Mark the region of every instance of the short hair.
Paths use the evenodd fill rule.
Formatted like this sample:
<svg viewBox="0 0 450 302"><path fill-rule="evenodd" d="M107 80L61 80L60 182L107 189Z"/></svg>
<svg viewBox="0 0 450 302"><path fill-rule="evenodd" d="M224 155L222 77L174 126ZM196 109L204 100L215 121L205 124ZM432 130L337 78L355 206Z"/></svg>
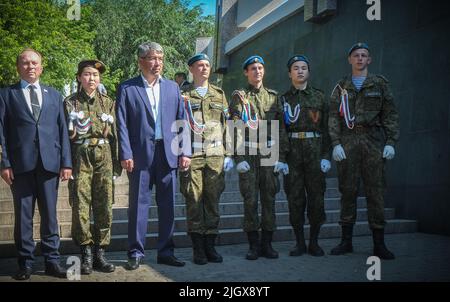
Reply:
<svg viewBox="0 0 450 302"><path fill-rule="evenodd" d="M187 78L187 74L183 72L177 72L176 74L175 72L175 77L182 77L185 81Z"/></svg>
<svg viewBox="0 0 450 302"><path fill-rule="evenodd" d="M33 52L38 55L41 61L42 64L42 59L43 57L41 53L36 50L32 48L26 47L28 48L23 49L18 55L16 58L16 66L18 65L20 58L23 54L25 52Z"/></svg>
<svg viewBox="0 0 450 302"><path fill-rule="evenodd" d="M152 50L156 52L164 54L164 51L161 45L155 42L147 42L138 46L137 54L139 58L141 58L145 57L148 52Z"/></svg>

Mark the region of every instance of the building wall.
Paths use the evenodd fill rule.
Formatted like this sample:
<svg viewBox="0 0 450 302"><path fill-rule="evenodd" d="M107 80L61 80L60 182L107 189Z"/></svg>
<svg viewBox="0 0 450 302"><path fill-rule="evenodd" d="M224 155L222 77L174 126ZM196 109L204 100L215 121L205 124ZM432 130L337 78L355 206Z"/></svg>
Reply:
<svg viewBox="0 0 450 302"><path fill-rule="evenodd" d="M372 62L369 72L382 74L389 79L400 114L401 139L396 148L396 158L386 164L387 185L386 206L395 207L399 218L418 219L420 231L450 235L450 151L450 106L449 97L450 75L450 41L448 37L450 1L400 0L382 0L381 21L368 21L366 17L368 6L364 1L338 0L337 16L323 24L304 23L302 10L229 55L229 67L223 79L223 87L229 97L234 89L247 85L241 67L243 60L253 54L260 54L266 62L265 86L283 93L290 85L286 65L287 59L295 53L306 54L311 60L311 83L329 95L336 82L351 71L346 54L350 46L357 41L366 41L371 48Z"/></svg>

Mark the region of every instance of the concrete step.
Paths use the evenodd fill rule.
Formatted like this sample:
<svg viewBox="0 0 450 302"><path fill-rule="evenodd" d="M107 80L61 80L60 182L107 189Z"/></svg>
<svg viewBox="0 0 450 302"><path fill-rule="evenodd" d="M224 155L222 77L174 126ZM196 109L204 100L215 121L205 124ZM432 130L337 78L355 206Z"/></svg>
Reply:
<svg viewBox="0 0 450 302"><path fill-rule="evenodd" d="M217 242L220 245L225 245L243 243L247 243L247 235L239 228L227 229L220 230ZM417 231L417 222L414 220L390 219L387 223L385 230L386 234L401 233L411 233ZM124 259L126 259L126 251L128 248L127 239L127 235L113 235L110 246L106 249L109 251L123 251L124 255ZM328 223L323 225L320 234L320 238L341 238L341 229L338 223ZM289 241L295 238L291 226L279 226L274 234L274 241ZM16 253L13 241L4 241L0 243L0 258L15 257ZM61 254L79 254L79 248L74 244L70 238L62 238L60 250ZM191 247L191 242L186 232L174 232L174 240L176 247ZM363 236L370 235L371 231L367 221L359 221L355 224L354 231L354 236ZM157 240L157 233L147 233L145 249L155 249ZM309 237L309 225L305 225L305 235L308 240ZM38 243L36 254L40 255L40 244ZM288 251L278 251L284 253L288 253ZM337 244L339 239L336 239Z"/></svg>
<svg viewBox="0 0 450 302"><path fill-rule="evenodd" d="M242 199L240 192L237 190L226 190L221 194L220 202L224 202L241 201ZM13 211L14 207L12 197L7 197L3 199L0 198L0 212L4 212ZM115 202L113 207L128 207L128 194L119 194L115 193ZM69 200L68 196L58 196L57 209L70 209ZM335 198L340 196L338 189L334 188L328 188L325 193L325 198ZM184 204L184 199L181 193L175 193L175 204ZM286 199L286 194L282 189L276 196L276 200ZM155 202L156 198L155 194L153 194L152 199L152 204ZM1 221L0 219L0 224L2 224Z"/></svg>
<svg viewBox="0 0 450 302"><path fill-rule="evenodd" d="M244 215L240 213L221 215L219 229L241 228L243 224L243 219ZM112 225L112 234L116 235L127 234L128 223L127 219L120 220L118 219L114 219ZM13 236L14 229L13 225L4 225L0 227L0 240L13 240ZM290 225L289 220L289 212L276 212L276 222L278 226L283 226ZM175 218L175 231L180 232L186 232L186 216L180 216ZM60 222L59 224L61 237L71 237L71 222ZM340 210L326 210L327 220L328 223L334 223L339 221ZM156 233L158 230L158 218L149 218L147 232L150 233ZM363 208L357 209L357 221L367 221L367 209ZM386 219L393 219L395 216L395 209L386 208L385 211ZM39 232L40 224L34 224L34 238L39 239L40 237Z"/></svg>
<svg viewBox="0 0 450 302"><path fill-rule="evenodd" d="M238 198L233 201L225 201L229 198L223 198L226 200L221 200L219 204L219 213L222 215L235 214L244 213L244 206L242 201ZM14 213L13 209L8 211L0 211L0 225L14 225ZM113 220L120 220L127 219L128 215L127 213L128 207L124 206L120 207L115 204L113 208ZM72 218L72 211L70 207L68 208L58 209L57 213L58 215L58 222L70 222ZM340 198L325 198L325 209L327 210L340 209ZM276 200L276 212L288 212L288 204L287 200L279 198L281 199ZM181 202L175 204L175 217L184 216L186 215L185 210L185 204ZM150 218L157 218L157 205L150 205ZM366 201L364 197L359 197L356 205L360 208L366 206ZM40 223L40 218L38 209L36 206L34 217L34 223Z"/></svg>
<svg viewBox="0 0 450 302"><path fill-rule="evenodd" d="M115 195L127 195L129 190L128 189L128 178L122 176L116 180L115 185ZM0 184L0 201L5 200L12 200L12 195L9 187L2 181ZM232 179L228 179L226 176L226 181L225 192L235 191L239 191L239 187L238 178ZM327 191L334 192L338 192L337 179L335 178L326 179L327 185ZM67 183L65 182L60 184L58 192L58 198L68 197L68 192ZM283 182L281 177L279 177L281 186L282 187ZM176 190L179 195L179 183Z"/></svg>

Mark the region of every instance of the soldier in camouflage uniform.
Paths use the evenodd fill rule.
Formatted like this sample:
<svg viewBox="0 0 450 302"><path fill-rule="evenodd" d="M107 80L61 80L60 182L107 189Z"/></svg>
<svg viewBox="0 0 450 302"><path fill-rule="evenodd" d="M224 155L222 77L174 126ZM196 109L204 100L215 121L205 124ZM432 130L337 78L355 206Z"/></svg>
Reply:
<svg viewBox="0 0 450 302"><path fill-rule="evenodd" d="M240 155L239 150L235 150L236 167L239 173L239 187L244 200L244 231L247 232L250 248L246 256L247 260L254 260L261 256L269 258L278 258L278 254L271 246L273 233L276 229L275 218L275 195L279 191L278 172L288 173L288 167L285 163L285 156L288 150L288 142L282 119L282 107L276 92L263 86L264 68L264 60L259 56L251 56L243 64L244 73L248 81L248 88L237 90L233 93L233 97L230 107L230 115L235 122L241 120L245 123L246 131L245 142L238 136L236 147L238 148L241 141L245 146L245 155ZM269 157L261 152L263 147L277 148L279 157L275 165L265 166L262 159ZM267 129L268 136L264 137L259 133L258 124L259 119L269 122ZM279 125L279 132L272 135L269 133L271 120ZM261 224L258 215L258 192L261 200ZM261 244L258 231L262 229ZM249 138L258 136L258 142ZM253 137L250 132L256 133Z"/></svg>
<svg viewBox="0 0 450 302"><path fill-rule="evenodd" d="M99 93L97 89L100 79L100 74L105 71L105 65L97 60L88 60L79 62L77 75L78 91L66 98L64 103L71 143L73 167L73 178L69 182L69 196L72 209L72 237L75 243L80 246L82 258L81 269L81 274L90 274L93 268L105 272L112 272L116 269L113 264L107 262L104 256L104 248L110 243L112 218L112 205L114 197L113 175L118 176L122 172L117 156L117 140L115 124L114 102L107 96ZM93 233L91 235L90 217L91 208L94 220ZM91 245L94 245L94 255L92 256Z"/></svg>
<svg viewBox="0 0 450 302"><path fill-rule="evenodd" d="M393 158L395 154L394 147L399 138L399 118L388 82L383 76L368 74L368 65L372 62L367 43L357 43L351 47L348 53L348 60L352 67L352 74L339 81L332 93L330 105L329 126L329 131L333 148L333 159L337 162L339 185L341 195L341 213L342 239L340 244L330 251L332 255L339 255L353 251L352 240L353 226L356 219L358 186L361 176L363 181L367 202L369 225L373 232L374 250L374 255L384 259L394 259L395 255L387 249L384 242L384 202L383 195L385 186L384 167L385 161Z"/></svg>
<svg viewBox="0 0 450 302"><path fill-rule="evenodd" d="M292 84L291 88L281 97L284 111L284 120L289 140L290 147L286 162L290 168L290 173L284 177L284 188L288 199L290 219L296 238L297 246L290 252L290 256L299 256L307 252L304 235L305 209L307 205L307 213L310 226L310 237L308 249L308 253L314 256L323 256L324 252L318 244L318 237L321 225L325 222L326 218L324 208L325 174L330 168L330 141L328 133L328 105L325 100L323 92L311 86L308 82L310 71L310 65L308 59L302 55L296 55L289 59L287 66Z"/></svg>
<svg viewBox="0 0 450 302"><path fill-rule="evenodd" d="M233 166L231 155L225 148L226 122L227 118L228 104L223 90L213 85L208 82L211 67L209 58L204 54L198 54L189 59L188 64L194 80L183 92L183 96L188 122L191 128L192 148L191 168L186 171L180 171L180 190L185 197L187 213L187 228L192 240L193 248L193 263L201 265L211 262L223 262L222 256L215 249L215 241L218 233L219 217L219 200L225 186L224 172L229 171Z"/></svg>

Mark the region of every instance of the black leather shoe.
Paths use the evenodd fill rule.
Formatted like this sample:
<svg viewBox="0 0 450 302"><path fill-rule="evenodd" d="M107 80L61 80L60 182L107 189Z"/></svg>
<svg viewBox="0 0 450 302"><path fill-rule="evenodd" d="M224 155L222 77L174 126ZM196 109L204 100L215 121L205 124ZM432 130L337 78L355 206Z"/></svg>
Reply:
<svg viewBox="0 0 450 302"><path fill-rule="evenodd" d="M63 268L57 263L46 263L45 268L45 274L51 276L58 278L65 278L67 277L66 270Z"/></svg>
<svg viewBox="0 0 450 302"><path fill-rule="evenodd" d="M185 265L185 262L182 261L178 259L174 256L173 255L171 256L158 256L157 259L157 263L159 264L163 264L171 266L181 267Z"/></svg>
<svg viewBox="0 0 450 302"><path fill-rule="evenodd" d="M128 270L134 270L138 269L140 264L143 263L143 258L141 257L131 257L133 258L129 258L127 263L125 267Z"/></svg>
<svg viewBox="0 0 450 302"><path fill-rule="evenodd" d="M14 279L17 280L28 280L30 277L32 273L32 268L30 267L21 267L14 276Z"/></svg>

